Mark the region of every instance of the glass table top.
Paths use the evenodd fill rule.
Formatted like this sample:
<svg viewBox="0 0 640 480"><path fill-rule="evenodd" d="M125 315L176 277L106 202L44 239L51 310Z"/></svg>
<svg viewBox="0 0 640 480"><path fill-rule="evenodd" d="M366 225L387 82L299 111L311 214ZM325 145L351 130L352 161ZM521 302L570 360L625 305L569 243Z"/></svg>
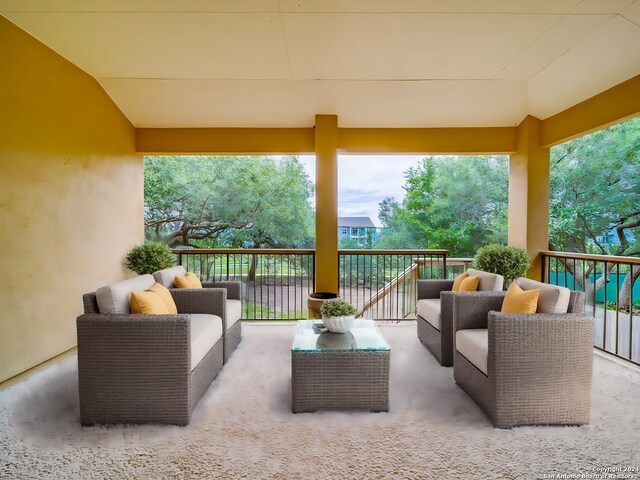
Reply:
<svg viewBox="0 0 640 480"><path fill-rule="evenodd" d="M292 351L301 352L361 351L389 351L390 347L381 334L378 328L373 320L356 319L350 331L342 334L323 331L323 325L321 320L302 320L298 322L292 346Z"/></svg>

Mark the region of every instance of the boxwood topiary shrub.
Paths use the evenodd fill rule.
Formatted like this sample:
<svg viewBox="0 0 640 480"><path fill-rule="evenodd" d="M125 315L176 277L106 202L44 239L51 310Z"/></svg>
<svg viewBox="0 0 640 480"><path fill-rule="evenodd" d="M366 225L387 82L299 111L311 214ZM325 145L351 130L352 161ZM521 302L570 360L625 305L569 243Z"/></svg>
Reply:
<svg viewBox="0 0 640 480"><path fill-rule="evenodd" d="M531 260L528 254L522 249L517 247L498 244L491 244L478 249L474 258L474 267L480 270L501 275L505 278L505 288L515 279L526 275L530 266Z"/></svg>
<svg viewBox="0 0 640 480"><path fill-rule="evenodd" d="M321 313L323 317L337 317L354 315L357 313L357 309L349 303L345 301L341 300L331 300L324 303L321 308Z"/></svg>
<svg viewBox="0 0 640 480"><path fill-rule="evenodd" d="M147 242L143 244L135 246L130 250L125 259L125 267L130 270L140 275L147 274L151 274L157 271L173 266L174 259L170 249L166 244L155 242Z"/></svg>

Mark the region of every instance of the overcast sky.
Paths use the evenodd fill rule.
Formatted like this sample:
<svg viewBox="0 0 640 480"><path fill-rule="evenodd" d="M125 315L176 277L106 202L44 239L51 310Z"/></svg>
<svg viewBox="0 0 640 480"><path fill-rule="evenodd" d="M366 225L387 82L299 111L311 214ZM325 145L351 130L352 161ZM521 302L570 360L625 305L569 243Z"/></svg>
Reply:
<svg viewBox="0 0 640 480"><path fill-rule="evenodd" d="M339 155L338 160L338 216L369 216L376 226L383 226L377 216L379 203L387 196L393 196L400 202L404 197L404 173L410 166L416 166L423 156L407 155L398 156L376 155ZM315 158L311 156L299 156L311 180L315 183Z"/></svg>

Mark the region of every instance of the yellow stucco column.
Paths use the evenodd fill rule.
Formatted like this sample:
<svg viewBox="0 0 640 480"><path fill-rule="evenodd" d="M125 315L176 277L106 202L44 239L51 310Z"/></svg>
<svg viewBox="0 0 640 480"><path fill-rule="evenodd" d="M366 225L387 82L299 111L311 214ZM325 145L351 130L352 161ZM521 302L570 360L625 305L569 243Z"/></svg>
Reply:
<svg viewBox="0 0 640 480"><path fill-rule="evenodd" d="M338 293L337 214L338 209L337 188L337 154L338 138L337 115L316 115L315 122L316 187L316 291Z"/></svg>
<svg viewBox="0 0 640 480"><path fill-rule="evenodd" d="M508 231L508 244L524 248L532 258L532 264L529 274L530 278L541 280L541 260L539 252L548 249L549 199L549 177L550 149L541 147L541 120L528 115L517 128L517 139L516 152L510 156L509 188Z"/></svg>

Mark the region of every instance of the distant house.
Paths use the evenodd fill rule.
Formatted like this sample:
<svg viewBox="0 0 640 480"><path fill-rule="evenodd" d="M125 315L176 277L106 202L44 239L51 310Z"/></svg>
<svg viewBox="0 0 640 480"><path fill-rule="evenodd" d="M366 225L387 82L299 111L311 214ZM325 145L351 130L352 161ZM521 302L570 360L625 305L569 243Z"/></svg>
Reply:
<svg viewBox="0 0 640 480"><path fill-rule="evenodd" d="M348 239L357 241L359 246L371 246L375 245L377 238L377 229L369 217L338 217L338 239Z"/></svg>

